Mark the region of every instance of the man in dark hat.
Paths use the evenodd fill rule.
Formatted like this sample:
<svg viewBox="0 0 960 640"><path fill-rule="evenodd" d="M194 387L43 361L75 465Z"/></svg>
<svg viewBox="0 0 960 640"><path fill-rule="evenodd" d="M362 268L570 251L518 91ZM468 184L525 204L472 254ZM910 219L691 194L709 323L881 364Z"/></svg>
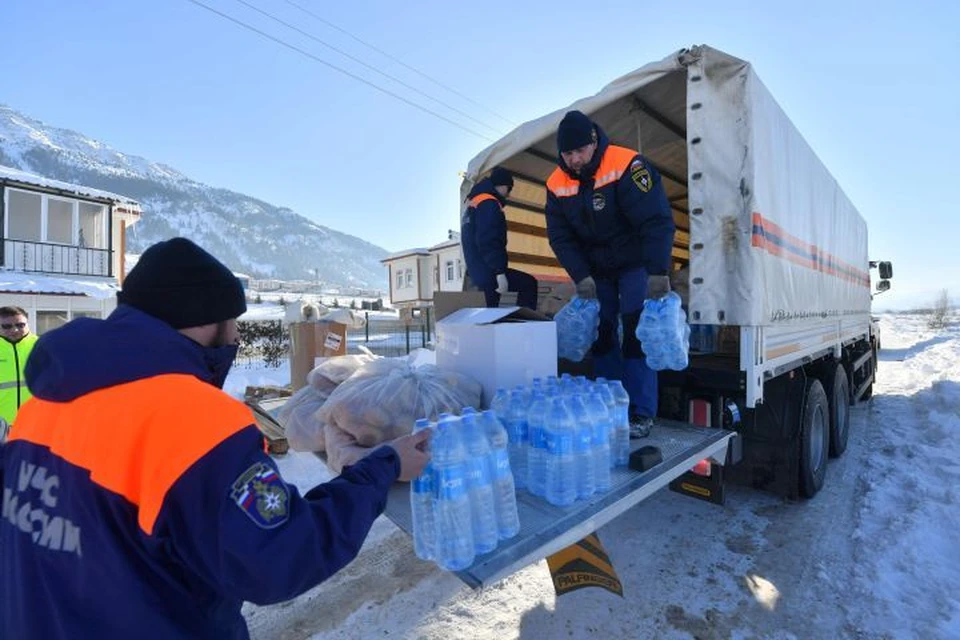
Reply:
<svg viewBox="0 0 960 640"><path fill-rule="evenodd" d="M537 310L537 280L529 274L507 267L507 225L503 208L514 184L512 174L500 167L495 167L487 178L480 180L469 193L465 209L461 221L461 244L470 279L485 293L487 307L495 307L499 305L501 295L508 291L517 292L517 305Z"/></svg>
<svg viewBox="0 0 960 640"><path fill-rule="evenodd" d="M569 111L562 120L557 130L558 166L547 181L546 217L549 242L555 254L576 285L577 295L586 298L598 298L601 306L599 336L593 347L596 375L622 380L630 396L631 425L635 435L645 435L657 411L657 376L647 365L640 344L635 335L644 299L660 297L669 291L668 273L671 267L671 253L675 229L669 204L658 171L634 150L612 145L603 130L580 111ZM622 345L618 335L618 319L622 321Z"/></svg>
<svg viewBox="0 0 960 640"><path fill-rule="evenodd" d="M2 453L3 515L0 528L0 638L247 638L241 602L270 603L288 600L334 574L356 556L375 518L383 511L392 482L419 476L429 456L418 449L429 430L393 441L303 496L282 480L273 461L262 451L262 440L249 407L220 390L237 350L237 318L247 309L241 283L221 262L187 239L176 238L150 246L125 280L116 309L106 320L78 319L39 338L25 372L35 397L23 407Z"/></svg>

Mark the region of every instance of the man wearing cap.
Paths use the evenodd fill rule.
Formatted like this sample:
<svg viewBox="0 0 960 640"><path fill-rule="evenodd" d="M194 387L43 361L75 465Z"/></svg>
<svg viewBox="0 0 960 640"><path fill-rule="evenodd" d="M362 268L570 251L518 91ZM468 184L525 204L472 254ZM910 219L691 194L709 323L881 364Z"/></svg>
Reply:
<svg viewBox="0 0 960 640"><path fill-rule="evenodd" d="M220 390L237 351L237 318L247 309L241 283L221 262L187 239L175 238L149 247L124 282L115 311L105 320L81 318L40 337L25 371L34 399L23 407L2 453L3 512L0 521L0 638L248 638L241 602L272 603L290 599L334 574L356 556L375 518L382 512L392 482L418 476L429 456L417 449L427 431L394 440L303 496L281 479L274 463L262 450L262 441L249 408Z"/></svg>
<svg viewBox="0 0 960 640"><path fill-rule="evenodd" d="M517 292L517 305L537 310L537 282L534 277L524 272L507 267L507 226L503 208L514 184L513 176L500 166L492 170L490 176L479 181L468 194L467 203L461 221L461 244L469 275L473 282L485 293L487 307L498 307L501 295L508 291Z"/></svg>
<svg viewBox="0 0 960 640"><path fill-rule="evenodd" d="M633 432L644 436L657 412L657 374L648 367L635 332L645 298L658 298L669 291L668 277L675 228L670 207L658 172L636 151L611 144L603 130L580 111L569 111L560 122L557 133L558 165L547 181L546 217L549 242L555 254L576 285L576 293L582 298L598 298L601 305L599 335L593 347L596 374L611 379L622 379L630 397L630 413ZM622 323L622 345L618 336L618 316Z"/></svg>
<svg viewBox="0 0 960 640"><path fill-rule="evenodd" d="M31 396L24 377L24 371L27 360L37 340L37 336L31 333L28 322L27 313L23 308L16 306L0 307L0 335L3 339L0 343L0 419L7 425L12 424L20 408ZM6 432L6 428L0 425L0 437Z"/></svg>

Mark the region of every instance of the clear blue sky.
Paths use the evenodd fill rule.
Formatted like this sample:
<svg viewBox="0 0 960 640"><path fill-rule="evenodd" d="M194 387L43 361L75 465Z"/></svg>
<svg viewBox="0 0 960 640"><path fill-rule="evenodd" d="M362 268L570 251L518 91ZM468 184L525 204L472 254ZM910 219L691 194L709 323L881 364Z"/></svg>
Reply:
<svg viewBox="0 0 960 640"><path fill-rule="evenodd" d="M430 0L419 2L293 0L331 22L519 124L595 92L617 76L688 45L705 43L748 61L869 222L871 257L895 261L894 291L876 299L880 309L929 302L942 287L960 298L960 215L957 154L960 149L960 3L954 1L666 2L491 1L468 5ZM438 242L458 223L459 172L488 142L241 28L185 0L5 0L2 13L0 101L53 125L77 130L126 152L169 164L196 179L284 205L333 228L357 235L391 251ZM281 0L244 0L506 132L511 125L370 50ZM233 0L201 1L495 138L499 134L423 98Z"/></svg>

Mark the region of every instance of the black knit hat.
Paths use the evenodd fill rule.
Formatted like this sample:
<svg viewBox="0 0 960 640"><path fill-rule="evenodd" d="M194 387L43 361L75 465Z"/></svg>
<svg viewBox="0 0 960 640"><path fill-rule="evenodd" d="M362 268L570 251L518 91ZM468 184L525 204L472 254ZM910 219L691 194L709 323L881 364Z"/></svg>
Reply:
<svg viewBox="0 0 960 640"><path fill-rule="evenodd" d="M594 141L594 124L586 115L579 111L569 111L559 123L557 134L557 146L559 152L569 152L587 145Z"/></svg>
<svg viewBox="0 0 960 640"><path fill-rule="evenodd" d="M221 262L191 241L184 238L173 238L153 245L147 249L125 279L121 291L117 293L118 303L129 305L165 322L176 329L211 324L238 317L246 311L245 295L239 279Z"/></svg>
<svg viewBox="0 0 960 640"><path fill-rule="evenodd" d="M493 186L506 186L511 189L514 187L514 179L510 172L500 167L495 167L490 174L490 179Z"/></svg>

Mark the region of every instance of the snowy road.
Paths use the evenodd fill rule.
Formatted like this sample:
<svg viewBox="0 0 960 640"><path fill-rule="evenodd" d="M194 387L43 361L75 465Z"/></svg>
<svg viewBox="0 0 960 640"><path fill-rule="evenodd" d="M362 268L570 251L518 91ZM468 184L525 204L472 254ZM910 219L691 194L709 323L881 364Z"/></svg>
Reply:
<svg viewBox="0 0 960 640"><path fill-rule="evenodd" d="M960 638L960 488L960 329L930 333L919 317L889 315L883 317L884 348L874 400L851 410L851 441L843 458L831 461L824 490L812 501L789 502L745 488L732 487L722 508L664 491L613 521L599 532L624 585L624 599L598 589L584 589L556 599L545 563L534 564L482 593L472 591L451 575L414 558L409 538L381 517L357 561L333 579L293 601L270 607L246 606L245 612L253 638L475 638L486 640L561 638ZM324 468L307 454L296 454L279 461L285 477L304 489L327 476Z"/></svg>

